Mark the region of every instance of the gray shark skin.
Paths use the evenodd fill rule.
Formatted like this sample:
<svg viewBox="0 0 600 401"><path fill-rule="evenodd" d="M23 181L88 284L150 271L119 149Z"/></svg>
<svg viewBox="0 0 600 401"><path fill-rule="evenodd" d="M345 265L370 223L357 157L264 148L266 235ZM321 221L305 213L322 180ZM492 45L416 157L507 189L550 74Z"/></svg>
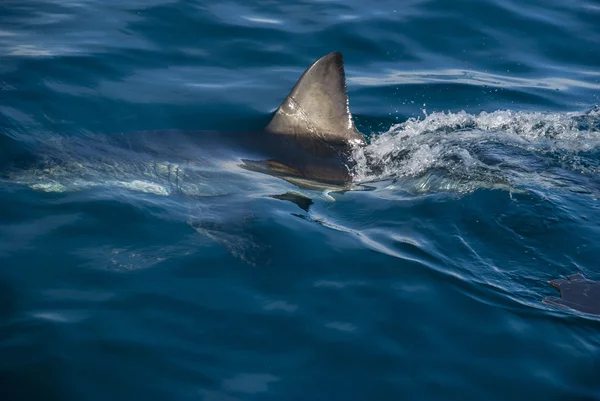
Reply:
<svg viewBox="0 0 600 401"><path fill-rule="evenodd" d="M262 165L270 171L281 173L285 176L293 176L296 180L308 177L322 182L339 185L351 181L348 171L349 162L348 155L352 146L361 146L365 144L363 135L358 132L354 124L350 110L342 53L333 52L318 59L304 72L286 98L280 105L272 119L265 129L265 133L275 136L279 135L293 141L295 145L312 156L303 155L301 159L292 160L292 169L287 168L276 160L269 160ZM247 161L247 168L257 168ZM347 169L339 169L341 164ZM325 164L323 160L330 160ZM272 143L278 141L268 140Z"/></svg>
<svg viewBox="0 0 600 401"><path fill-rule="evenodd" d="M548 305L564 309L566 308L589 314L600 316L600 283L594 281L588 280L580 274L573 274L564 279L549 280L549 284L560 291L561 297L547 297L542 302Z"/></svg>
<svg viewBox="0 0 600 401"><path fill-rule="evenodd" d="M356 129L350 112L342 53L336 52L324 56L316 61L305 71L287 97L279 107L270 123L266 127L266 132L293 135L297 138L305 137L318 138L329 143L336 143L343 144L347 142L359 144L364 144L364 138Z"/></svg>

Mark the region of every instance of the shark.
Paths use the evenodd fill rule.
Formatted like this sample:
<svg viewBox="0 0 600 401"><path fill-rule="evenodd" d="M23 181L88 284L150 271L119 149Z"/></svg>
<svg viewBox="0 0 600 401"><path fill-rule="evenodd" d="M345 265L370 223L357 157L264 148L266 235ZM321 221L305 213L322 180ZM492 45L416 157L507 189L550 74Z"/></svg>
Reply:
<svg viewBox="0 0 600 401"><path fill-rule="evenodd" d="M352 187L352 161L350 156L353 147L365 145L365 137L356 129L349 106L343 58L341 52L332 52L321 57L306 69L263 130L243 134L230 132L165 130L128 134L46 138L35 151L36 161L29 164L30 170L36 168L38 182L28 182L32 188L59 191L93 184L84 178L95 172L115 179L104 182L131 182L136 170L145 170L159 179L161 169L170 187L177 187L183 165L190 172L194 167L216 161L236 160L238 166L249 171L260 172L281 178L302 188L315 189L346 190ZM26 181L23 174L11 174L16 181ZM137 179L140 189L142 179Z"/></svg>
<svg viewBox="0 0 600 401"><path fill-rule="evenodd" d="M96 199L113 199L120 196L130 203L141 202L159 203L189 223L195 230L214 239L245 259L256 247L257 241L250 236L252 221L251 199L265 197L293 203L307 213L317 195L332 200L330 193L370 189L352 182L352 150L366 144L365 136L357 130L350 110L343 58L341 52L332 52L317 59L305 70L263 129L251 132L194 131L174 129L113 134L49 135L43 137L26 153L0 168L0 179L5 183L48 193L83 193Z"/></svg>

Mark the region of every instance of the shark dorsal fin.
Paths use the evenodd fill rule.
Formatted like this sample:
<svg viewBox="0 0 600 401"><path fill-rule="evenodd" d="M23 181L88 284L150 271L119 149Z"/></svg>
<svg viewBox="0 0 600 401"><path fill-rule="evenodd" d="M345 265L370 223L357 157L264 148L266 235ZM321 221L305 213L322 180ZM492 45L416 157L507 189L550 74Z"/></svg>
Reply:
<svg viewBox="0 0 600 401"><path fill-rule="evenodd" d="M342 54L338 52L333 52L322 57L316 61L305 71L287 97L278 108L274 116L266 128L267 132L279 134L290 134L298 136L308 136L317 137L328 142L348 142L360 143L364 141L362 136L356 129L349 108Z"/></svg>

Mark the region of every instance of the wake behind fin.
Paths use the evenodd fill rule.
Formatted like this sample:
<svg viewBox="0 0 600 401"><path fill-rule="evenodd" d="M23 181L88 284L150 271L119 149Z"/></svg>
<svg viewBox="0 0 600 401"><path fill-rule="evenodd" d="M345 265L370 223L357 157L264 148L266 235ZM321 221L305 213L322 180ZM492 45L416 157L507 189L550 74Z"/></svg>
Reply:
<svg viewBox="0 0 600 401"><path fill-rule="evenodd" d="M333 52L322 57L316 61L305 71L287 97L279 107L265 130L270 133L317 137L328 142L347 142L360 144L364 143L364 137L356 130L349 108L343 60L341 52Z"/></svg>

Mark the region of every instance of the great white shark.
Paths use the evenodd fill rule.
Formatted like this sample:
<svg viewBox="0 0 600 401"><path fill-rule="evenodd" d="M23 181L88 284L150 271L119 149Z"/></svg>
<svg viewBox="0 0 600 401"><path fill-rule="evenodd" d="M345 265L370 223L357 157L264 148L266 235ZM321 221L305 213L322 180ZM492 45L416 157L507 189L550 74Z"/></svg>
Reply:
<svg viewBox="0 0 600 401"><path fill-rule="evenodd" d="M54 190L75 186L68 179L78 179L82 184L81 176L96 171L100 174L103 169L109 174L129 173L125 165L130 164L129 169L154 169L156 173L165 166L149 165L160 159L167 160L169 165L190 168L218 158L222 163L229 157L244 169L273 175L304 188L342 190L351 188L353 163L350 156L353 147L365 145L365 137L356 129L349 106L343 59L341 52L334 52L321 57L306 69L287 96L279 106L267 126L261 131L241 134L229 132L172 130L113 135L95 135L91 137L60 137L54 140L43 138L42 143L33 153L38 158L31 166L37 165L38 178L46 178L47 182L28 183L37 189L51 189L54 182ZM169 173L177 180L176 171Z"/></svg>
<svg viewBox="0 0 600 401"><path fill-rule="evenodd" d="M43 135L29 151L0 170L0 177L7 185L15 184L46 192L77 193L98 199L112 199L123 195L128 203L161 201L168 213L177 214L176 219L184 219L196 230L216 240L246 261L251 260L258 241L252 237L248 216L252 215L251 200L267 197L292 202L307 212L315 197L322 196L330 200L329 193L369 189L352 182L352 149L365 145L365 137L357 130L350 111L343 59L339 51L322 56L306 69L277 109L264 129L253 132L190 131L174 130L147 131L106 135L97 134L70 136ZM166 196L157 201L156 195Z"/></svg>
<svg viewBox="0 0 600 401"><path fill-rule="evenodd" d="M266 195L271 198L292 202L307 212L313 201L308 195L296 192L284 192L287 188L260 179L255 175L274 177L301 189L337 192L370 189L352 182L352 149L366 145L365 137L356 128L350 111L342 53L334 52L321 57L306 69L263 130L244 134L227 132L166 130L114 135L96 135L77 137L43 137L37 147L0 169L0 177L6 183L24 184L34 189L49 192L91 191L110 198L123 191L129 199L131 193L158 195L183 195L184 203L166 203L174 208L184 204L184 218L192 228L224 245L234 256L254 265L263 244L252 232L252 214L247 205L250 199ZM546 304L600 315L600 283L585 280L581 275L573 275L567 280L554 280L549 283L559 289L563 298L549 297L543 300ZM10 153L4 137L0 136L0 163L6 163Z"/></svg>

